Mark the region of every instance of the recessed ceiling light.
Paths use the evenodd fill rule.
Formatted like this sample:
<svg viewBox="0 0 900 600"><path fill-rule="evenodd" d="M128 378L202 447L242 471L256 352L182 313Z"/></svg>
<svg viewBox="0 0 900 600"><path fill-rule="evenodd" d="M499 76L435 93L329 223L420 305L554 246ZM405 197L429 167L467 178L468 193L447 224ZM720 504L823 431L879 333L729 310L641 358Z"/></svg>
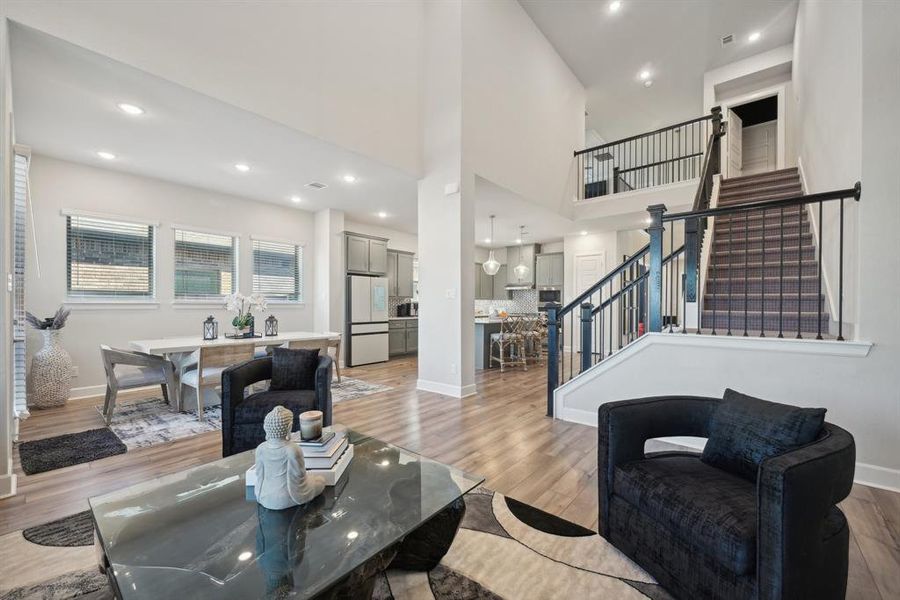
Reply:
<svg viewBox="0 0 900 600"><path fill-rule="evenodd" d="M647 88L651 87L653 84L653 80L649 80L644 81L643 85Z"/></svg>
<svg viewBox="0 0 900 600"><path fill-rule="evenodd" d="M522 239L521 238L517 238L515 241L516 244L520 244L522 243Z"/></svg>
<svg viewBox="0 0 900 600"><path fill-rule="evenodd" d="M296 195L290 197L291 201L295 203L300 203L301 201L301 197Z"/></svg>
<svg viewBox="0 0 900 600"><path fill-rule="evenodd" d="M621 7L621 1L619 0L614 0L608 5L608 10L613 13L618 11Z"/></svg>
<svg viewBox="0 0 900 600"><path fill-rule="evenodd" d="M582 231L581 230L580 235L585 236L589 233L586 231Z"/></svg>
<svg viewBox="0 0 900 600"><path fill-rule="evenodd" d="M641 80L646 80L650 78L650 72L646 70L639 72L639 76Z"/></svg>
<svg viewBox="0 0 900 600"><path fill-rule="evenodd" d="M491 237L490 239L489 237L484 239L484 243L489 244L491 243Z"/></svg>
<svg viewBox="0 0 900 600"><path fill-rule="evenodd" d="M748 37L748 41L752 43L758 41L761 37L761 33L757 31L758 32L752 32Z"/></svg>
<svg viewBox="0 0 900 600"><path fill-rule="evenodd" d="M353 183L356 181L356 177L351 174L347 174L343 176L343 180L347 183Z"/></svg>
<svg viewBox="0 0 900 600"><path fill-rule="evenodd" d="M381 211L377 213L377 215L378 217L383 219L387 217L387 213L383 211Z"/></svg>
<svg viewBox="0 0 900 600"><path fill-rule="evenodd" d="M118 103L117 106L121 111L127 114L135 116L144 114L144 109L136 105L128 103Z"/></svg>
<svg viewBox="0 0 900 600"><path fill-rule="evenodd" d="M235 169L239 171L244 173L249 172L250 168L248 164L239 163L234 165Z"/></svg>
<svg viewBox="0 0 900 600"><path fill-rule="evenodd" d="M116 158L116 155L110 152L106 151L98 151L96 154L101 158L107 160L112 160Z"/></svg>

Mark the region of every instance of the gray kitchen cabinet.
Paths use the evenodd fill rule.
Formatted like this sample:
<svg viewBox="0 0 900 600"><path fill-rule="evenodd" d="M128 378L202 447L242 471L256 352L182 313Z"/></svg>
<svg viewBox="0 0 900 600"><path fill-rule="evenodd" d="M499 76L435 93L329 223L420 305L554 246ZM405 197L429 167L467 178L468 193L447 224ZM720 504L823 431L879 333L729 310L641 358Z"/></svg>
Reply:
<svg viewBox="0 0 900 600"><path fill-rule="evenodd" d="M563 283L564 262L562 253L538 254L535 261L535 285L540 288L543 287L562 287Z"/></svg>
<svg viewBox="0 0 900 600"><path fill-rule="evenodd" d="M369 239L363 237L347 234L347 246L346 250L347 260L347 270L354 272L362 272L364 273L369 271Z"/></svg>
<svg viewBox="0 0 900 600"><path fill-rule="evenodd" d="M485 273L482 266L478 265L478 273L480 280L480 296L476 296L477 298L484 299L493 299L493 293L494 277Z"/></svg>
<svg viewBox="0 0 900 600"><path fill-rule="evenodd" d="M383 274L387 273L388 260L387 259L387 241L374 239L369 239L369 269L370 273Z"/></svg>
<svg viewBox="0 0 900 600"><path fill-rule="evenodd" d="M418 328L416 323L416 327L409 327L405 330L406 336L406 353L411 353L417 351L418 338Z"/></svg>
<svg viewBox="0 0 900 600"><path fill-rule="evenodd" d="M389 355L400 355L406 353L406 340L407 330L405 329L389 329Z"/></svg>
<svg viewBox="0 0 900 600"><path fill-rule="evenodd" d="M493 299L498 300L509 300L509 295L505 288L508 279L507 272L508 268L505 264L500 266L500 268L494 277L493 286Z"/></svg>
<svg viewBox="0 0 900 600"><path fill-rule="evenodd" d="M414 255L405 253L396 253L396 278L397 282L396 291L396 295L400 297L409 298L413 297L414 293L414 287L413 283L414 273Z"/></svg>
<svg viewBox="0 0 900 600"><path fill-rule="evenodd" d="M388 251L387 256L388 293L390 297L394 297L398 296L398 256L396 252Z"/></svg>

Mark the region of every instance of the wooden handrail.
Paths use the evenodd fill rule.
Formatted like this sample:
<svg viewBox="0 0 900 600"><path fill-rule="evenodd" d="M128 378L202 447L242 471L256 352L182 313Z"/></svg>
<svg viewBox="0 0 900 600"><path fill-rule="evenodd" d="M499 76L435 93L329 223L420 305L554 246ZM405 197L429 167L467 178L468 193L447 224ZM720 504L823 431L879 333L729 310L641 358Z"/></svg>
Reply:
<svg viewBox="0 0 900 600"><path fill-rule="evenodd" d="M600 280L568 304L559 310L557 314L561 317L580 306L583 301L594 293L613 278L632 265L649 252L649 244L639 250L628 259L616 267Z"/></svg>
<svg viewBox="0 0 900 600"><path fill-rule="evenodd" d="M676 124L624 138L611 142L606 143L593 147L573 152L575 156L624 143L645 137L686 126L695 123L712 119L713 115L706 115L701 117L695 118Z"/></svg>

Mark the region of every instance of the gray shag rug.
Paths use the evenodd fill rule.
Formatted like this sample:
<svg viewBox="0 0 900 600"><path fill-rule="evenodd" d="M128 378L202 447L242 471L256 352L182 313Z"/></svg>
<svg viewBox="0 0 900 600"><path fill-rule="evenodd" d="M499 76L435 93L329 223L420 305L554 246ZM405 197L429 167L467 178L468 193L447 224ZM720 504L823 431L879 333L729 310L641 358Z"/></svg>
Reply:
<svg viewBox="0 0 900 600"><path fill-rule="evenodd" d="M595 532L484 488L479 488L465 495L466 513L452 546L437 567L428 572L388 570L378 575L373 598L379 600L539 600L578 598L593 598L613 600L672 600L671 596L644 571ZM55 600L77 597L96 599L112 597L104 576L95 571L78 571L57 576L39 584L14 589L0 595L0 599L49 598ZM299 590L288 590L289 596Z"/></svg>
<svg viewBox="0 0 900 600"><path fill-rule="evenodd" d="M92 546L94 542L94 528L93 521L90 511L84 511L67 517L25 529L22 533L26 540L37 545L58 547Z"/></svg>
<svg viewBox="0 0 900 600"><path fill-rule="evenodd" d="M25 475L31 475L88 462L127 452L127 446L109 429L101 428L75 433L62 435L33 441L21 442L18 446L21 465Z"/></svg>

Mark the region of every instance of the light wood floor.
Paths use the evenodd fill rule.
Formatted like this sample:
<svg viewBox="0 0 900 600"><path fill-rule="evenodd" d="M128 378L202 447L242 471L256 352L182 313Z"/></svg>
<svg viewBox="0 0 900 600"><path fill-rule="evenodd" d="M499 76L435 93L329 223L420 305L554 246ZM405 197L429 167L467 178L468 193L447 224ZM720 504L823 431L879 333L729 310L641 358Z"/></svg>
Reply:
<svg viewBox="0 0 900 600"><path fill-rule="evenodd" d="M488 487L590 528L597 527L597 437L595 428L545 418L545 370L477 372L478 395L461 400L415 391L416 363L411 357L373 366L345 370L346 375L391 386L393 390L338 404L334 407L335 421L436 459L484 476ZM23 476L15 454L15 468L19 475L19 495L0 501L0 535L87 509L87 498L221 457L221 433L215 432L34 476ZM858 485L842 506L851 524L850 575L848 598L895 600L900 598L900 494ZM94 406L102 403L102 398L71 401L67 407L36 412L22 425L21 440L36 439L104 426Z"/></svg>

